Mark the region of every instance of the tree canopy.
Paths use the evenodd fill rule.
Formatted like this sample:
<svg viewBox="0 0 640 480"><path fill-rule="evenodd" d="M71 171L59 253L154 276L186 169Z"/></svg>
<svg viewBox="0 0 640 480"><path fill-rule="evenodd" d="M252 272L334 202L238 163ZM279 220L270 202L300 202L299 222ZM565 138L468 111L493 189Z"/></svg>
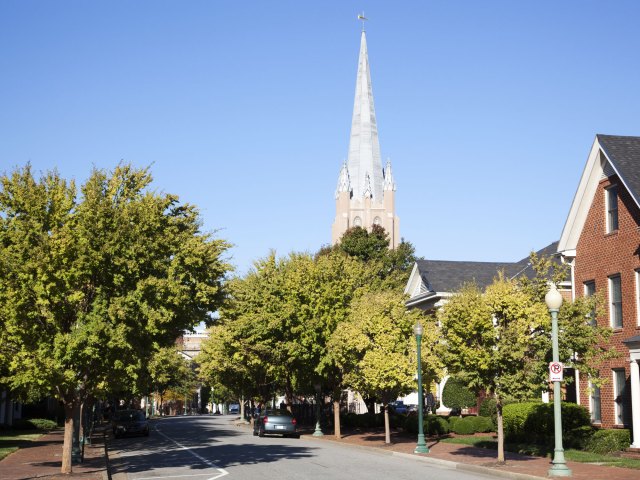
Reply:
<svg viewBox="0 0 640 480"><path fill-rule="evenodd" d="M70 473L70 436L73 412L86 398L121 388L124 382L132 391L139 389L144 370L143 362L157 347L172 344L182 331L202 322L211 323L211 313L219 308L225 296L223 281L229 267L222 257L229 244L200 230L201 220L195 206L180 203L176 195L155 193L149 189L152 179L149 170L122 164L110 172L94 169L78 192L73 181L68 182L53 171L36 178L28 165L0 178L0 355L8 371L5 381L17 392L33 395L52 394L64 403L67 417L62 472Z"/></svg>
<svg viewBox="0 0 640 480"><path fill-rule="evenodd" d="M532 278L507 279L500 274L483 293L475 284L468 284L452 297L438 312L446 348L445 362L450 373L463 375L470 387L495 395L497 405L499 447L497 460L504 461L504 448L502 422L502 406L505 399L524 399L539 395L548 388L548 363L551 359L551 319L543 298L550 281L559 281L566 274L548 259L531 257L536 276ZM586 320L594 307L595 297L563 303L559 317L561 336L561 361L597 376L593 368L593 359L608 354L599 346L608 335L608 330L589 326Z"/></svg>

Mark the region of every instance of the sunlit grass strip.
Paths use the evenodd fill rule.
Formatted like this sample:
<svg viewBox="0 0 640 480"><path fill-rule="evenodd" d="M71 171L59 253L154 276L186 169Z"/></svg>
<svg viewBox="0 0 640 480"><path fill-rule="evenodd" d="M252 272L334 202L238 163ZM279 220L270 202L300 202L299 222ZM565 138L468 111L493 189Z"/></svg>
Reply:
<svg viewBox="0 0 640 480"><path fill-rule="evenodd" d="M598 454L572 449L567 449L564 453L567 460L585 463L592 463L602 465L636 469L640 469L640 460L607 455ZM477 436L460 436L456 437L444 438L439 441L445 443L462 444L478 448L493 449L497 449L497 439L485 436L481 437ZM552 451L542 446L523 444L506 444L504 450L527 455L549 457Z"/></svg>

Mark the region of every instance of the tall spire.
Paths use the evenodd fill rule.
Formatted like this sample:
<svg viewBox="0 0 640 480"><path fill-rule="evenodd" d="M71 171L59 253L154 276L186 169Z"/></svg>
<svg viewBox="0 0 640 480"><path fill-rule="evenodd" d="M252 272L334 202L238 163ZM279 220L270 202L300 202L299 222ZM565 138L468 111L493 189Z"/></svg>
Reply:
<svg viewBox="0 0 640 480"><path fill-rule="evenodd" d="M371 193L373 201L381 201L383 193L383 175L372 89L366 39L366 34L363 30L361 37L356 87L348 156L348 167L354 199L362 198L367 187L365 183L366 176L369 175L371 182Z"/></svg>

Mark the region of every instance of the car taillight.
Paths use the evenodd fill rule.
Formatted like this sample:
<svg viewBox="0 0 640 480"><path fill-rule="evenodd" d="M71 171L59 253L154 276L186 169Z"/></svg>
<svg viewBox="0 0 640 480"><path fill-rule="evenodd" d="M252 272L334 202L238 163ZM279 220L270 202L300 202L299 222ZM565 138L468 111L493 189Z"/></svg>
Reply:
<svg viewBox="0 0 640 480"><path fill-rule="evenodd" d="M268 417L266 416L264 417L263 418L263 422L264 424L268 423Z"/></svg>
<svg viewBox="0 0 640 480"><path fill-rule="evenodd" d="M294 425L296 425L296 423L297 423L295 418L292 418L292 422L290 422Z"/></svg>

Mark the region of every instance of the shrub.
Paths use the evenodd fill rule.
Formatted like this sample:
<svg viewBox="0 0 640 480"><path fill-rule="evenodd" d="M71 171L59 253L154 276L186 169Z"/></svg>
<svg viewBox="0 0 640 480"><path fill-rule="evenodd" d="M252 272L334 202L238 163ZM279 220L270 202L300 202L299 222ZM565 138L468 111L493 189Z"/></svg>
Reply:
<svg viewBox="0 0 640 480"><path fill-rule="evenodd" d="M345 413L341 418L341 425L347 427L354 427L356 426L357 416L359 416L355 413Z"/></svg>
<svg viewBox="0 0 640 480"><path fill-rule="evenodd" d="M469 435L475 433L474 425L472 421L473 417L465 417L460 419L456 422L452 428L453 432L459 435Z"/></svg>
<svg viewBox="0 0 640 480"><path fill-rule="evenodd" d="M443 435L449 432L449 423L445 417L429 415L423 418L423 430L425 434L434 435ZM418 415L412 412L411 414L407 415L404 425L404 429L408 432L414 434L418 433Z"/></svg>
<svg viewBox="0 0 640 480"><path fill-rule="evenodd" d="M495 424L497 415L496 406L496 402L495 398L490 397L486 397L481 403L478 414L483 417L490 417Z"/></svg>
<svg viewBox="0 0 640 480"><path fill-rule="evenodd" d="M553 444L554 432L554 416L552 403L532 402L523 402L504 405L503 410L505 437L510 441L525 441L542 444ZM572 403L563 403L561 412L562 418L562 430L567 439L566 446L570 447L582 445L591 434L590 428L590 417L586 408Z"/></svg>
<svg viewBox="0 0 640 480"><path fill-rule="evenodd" d="M13 428L20 430L51 430L57 428L57 424L54 420L37 418L35 419L22 419L17 421L13 423Z"/></svg>
<svg viewBox="0 0 640 480"><path fill-rule="evenodd" d="M584 449L590 452L601 454L606 454L624 450L630 446L630 431L627 429L608 429L606 430L597 430L585 443Z"/></svg>
<svg viewBox="0 0 640 480"><path fill-rule="evenodd" d="M461 420L461 417L457 416L450 416L448 419L450 431L456 432L455 431L455 426L457 423L457 422Z"/></svg>
<svg viewBox="0 0 640 480"><path fill-rule="evenodd" d="M442 401L448 408L457 409L467 408L476 404L477 398L475 394L469 389L465 382L460 379L452 377L447 380L442 393Z"/></svg>
<svg viewBox="0 0 640 480"><path fill-rule="evenodd" d="M404 424L404 430L410 433L414 434L418 432L418 414L414 412L411 412L406 418Z"/></svg>
<svg viewBox="0 0 640 480"><path fill-rule="evenodd" d="M425 434L436 435L444 435L450 431L449 424L446 418L439 416L428 415L424 419L423 426Z"/></svg>
<svg viewBox="0 0 640 480"><path fill-rule="evenodd" d="M480 416L470 416L472 417L467 417L472 425L476 433L486 433L495 431L495 425L492 419L488 417Z"/></svg>

